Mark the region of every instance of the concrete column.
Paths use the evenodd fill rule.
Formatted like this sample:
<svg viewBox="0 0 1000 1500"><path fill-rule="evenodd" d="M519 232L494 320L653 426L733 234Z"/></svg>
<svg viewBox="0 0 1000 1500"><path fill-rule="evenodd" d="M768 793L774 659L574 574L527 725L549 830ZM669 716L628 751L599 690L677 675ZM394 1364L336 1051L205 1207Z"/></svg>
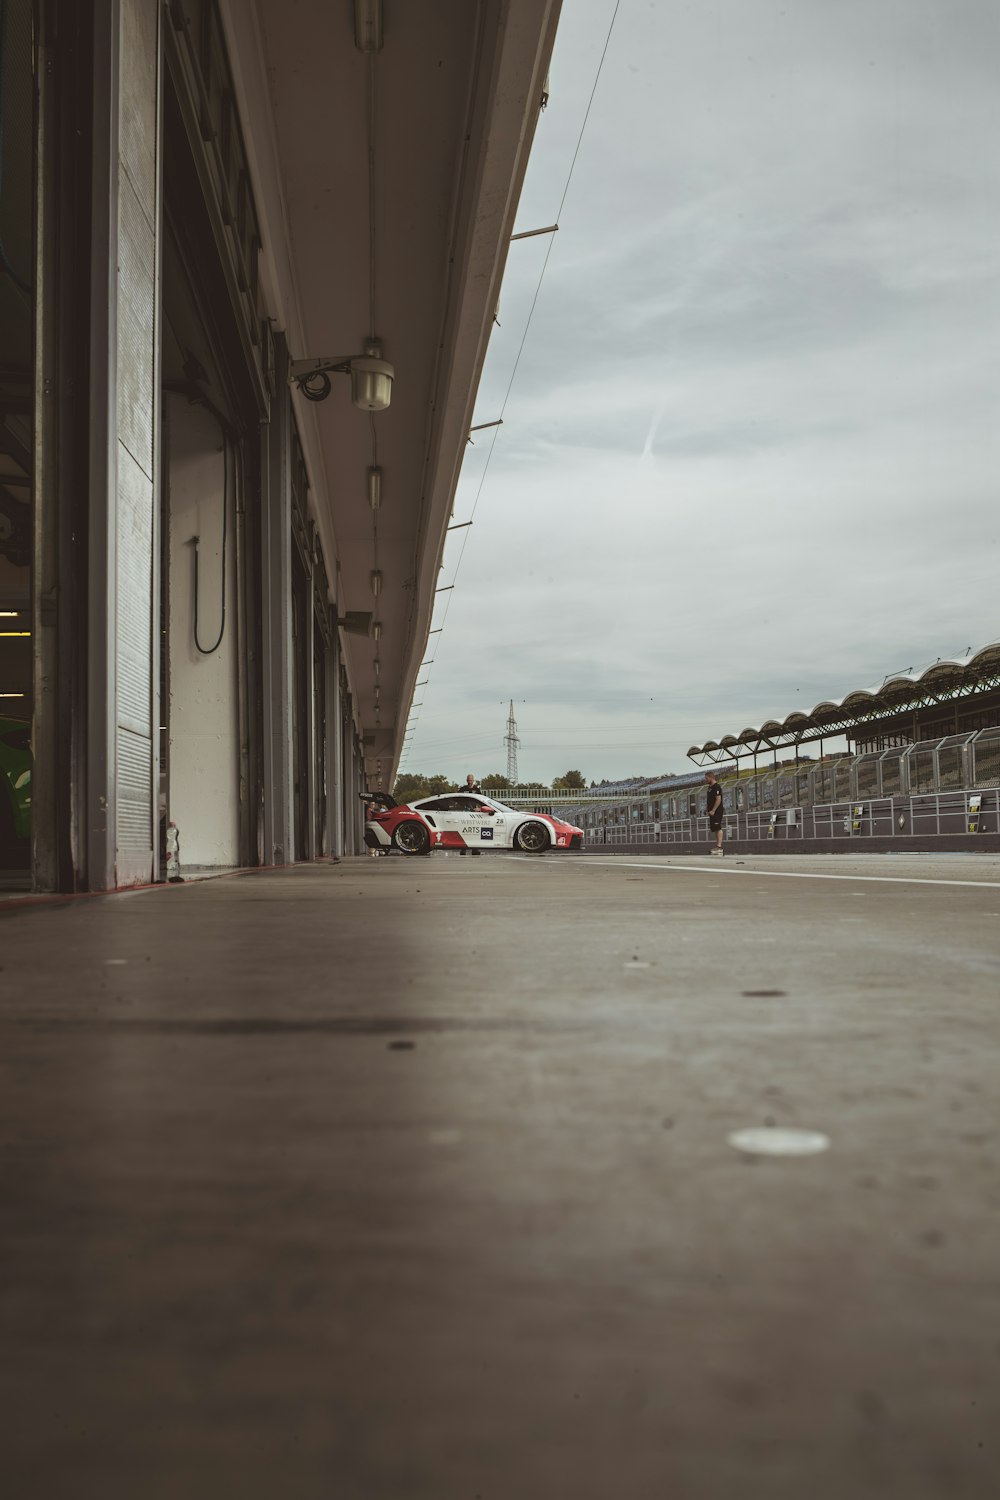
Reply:
<svg viewBox="0 0 1000 1500"><path fill-rule="evenodd" d="M326 705L327 727L326 753L327 761L328 853L337 857L343 853L343 821L341 801L341 777L339 745L340 706L339 689L339 634L334 626L332 638L326 654Z"/></svg>
<svg viewBox="0 0 1000 1500"><path fill-rule="evenodd" d="M323 857L332 853L334 844L334 820L331 741L334 726L330 717L332 704L330 662L333 646L329 638L329 605L325 599L321 569L314 601L314 659L316 668L313 679L315 688L314 715L314 767L317 816L315 820L316 834L314 857ZM318 815L322 807L322 820Z"/></svg>
<svg viewBox="0 0 1000 1500"><path fill-rule="evenodd" d="M361 789L361 781L363 765L363 754L356 727L352 721L350 726L351 748L351 767L352 773L349 794L351 846L351 852L357 854L363 847L362 829L363 825L363 814L362 805L358 794Z"/></svg>
<svg viewBox="0 0 1000 1500"><path fill-rule="evenodd" d="M352 808L355 781L354 768L354 740L350 693L342 693L341 737L343 749L343 779L341 795L344 812L344 853L348 855L355 853Z"/></svg>
<svg viewBox="0 0 1000 1500"><path fill-rule="evenodd" d="M328 731L329 795L331 810L331 852L339 858L344 854L344 818L343 795L344 771L342 727L343 710L341 696L341 646L339 632L335 627L333 634L333 642L328 655ZM334 617L338 608L334 605Z"/></svg>
<svg viewBox="0 0 1000 1500"><path fill-rule="evenodd" d="M317 771L316 761L315 646L315 618L314 579L311 557L307 574L307 589L304 625L306 635L300 644L305 656L305 677L306 683L304 728L306 751L304 801L305 815L303 820L305 847L296 851L296 858L314 859L318 851L316 837Z"/></svg>
<svg viewBox="0 0 1000 1500"><path fill-rule="evenodd" d="M265 863L281 864L293 858L292 725L291 491L290 476L290 410L287 392L287 348L283 335L275 336L275 396L271 408L271 419L264 431L264 460L262 466L265 489L262 507L263 708L264 818Z"/></svg>
<svg viewBox="0 0 1000 1500"><path fill-rule="evenodd" d="M240 864L240 764L236 556L234 521L235 464L229 445L213 413L178 396L169 396L168 461L168 601L169 707L168 814L179 830L182 865L216 868ZM196 550L198 567L197 595L195 591Z"/></svg>
<svg viewBox="0 0 1000 1500"><path fill-rule="evenodd" d="M95 7L95 76L92 197L93 207L90 390L91 467L90 472L87 771L87 880L92 890L153 880L157 869L158 782L157 557L161 167L159 0L97 0Z"/></svg>

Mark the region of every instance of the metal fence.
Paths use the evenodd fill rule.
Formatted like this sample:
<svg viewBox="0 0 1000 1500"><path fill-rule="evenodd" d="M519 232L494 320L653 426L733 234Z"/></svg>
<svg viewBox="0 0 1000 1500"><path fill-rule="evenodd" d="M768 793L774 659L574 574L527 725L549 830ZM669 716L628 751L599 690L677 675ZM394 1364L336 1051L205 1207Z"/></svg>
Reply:
<svg viewBox="0 0 1000 1500"><path fill-rule="evenodd" d="M1000 725L974 733L802 766L773 767L747 776L720 776L728 837L787 841L848 839L862 837L894 838L1000 832L1000 730ZM561 807L560 814L583 827L587 844L680 843L705 840L709 834L702 789L685 786L674 791L662 787L654 798L647 793Z"/></svg>
<svg viewBox="0 0 1000 1500"><path fill-rule="evenodd" d="M1000 834L1000 789L994 788L977 794L968 791L936 792L916 797L906 796L726 815L726 837L733 840L766 840L799 844L813 840L839 840L941 836L981 833ZM582 816L586 845L682 844L709 840L708 817L700 815L654 822L617 816L614 821L590 823Z"/></svg>

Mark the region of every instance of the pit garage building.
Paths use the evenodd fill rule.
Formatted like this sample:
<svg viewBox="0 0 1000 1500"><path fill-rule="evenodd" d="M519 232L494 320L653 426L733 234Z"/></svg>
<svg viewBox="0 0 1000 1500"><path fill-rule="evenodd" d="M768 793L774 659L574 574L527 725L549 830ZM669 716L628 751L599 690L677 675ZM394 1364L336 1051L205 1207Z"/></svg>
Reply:
<svg viewBox="0 0 1000 1500"><path fill-rule="evenodd" d="M390 783L429 629L441 558L526 165L543 102L559 0L421 0L382 8L381 0L94 0L5 0L2 10L0 256L0 727L4 858L39 890L105 890L162 878L169 829L189 866L228 868L351 852L361 847L361 787Z"/></svg>

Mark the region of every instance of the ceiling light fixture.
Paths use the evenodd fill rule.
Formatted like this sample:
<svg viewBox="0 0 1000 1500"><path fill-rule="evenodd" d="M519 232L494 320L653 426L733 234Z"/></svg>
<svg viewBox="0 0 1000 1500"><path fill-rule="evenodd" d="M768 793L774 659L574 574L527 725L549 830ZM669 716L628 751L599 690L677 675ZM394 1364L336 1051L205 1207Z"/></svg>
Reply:
<svg viewBox="0 0 1000 1500"><path fill-rule="evenodd" d="M377 598L380 594L382 585L382 575L381 571L377 569L373 569L370 574L370 582L372 594Z"/></svg>
<svg viewBox="0 0 1000 1500"><path fill-rule="evenodd" d="M374 639L377 643L381 639L382 631L382 623L378 620L373 620L371 624L371 632Z"/></svg>

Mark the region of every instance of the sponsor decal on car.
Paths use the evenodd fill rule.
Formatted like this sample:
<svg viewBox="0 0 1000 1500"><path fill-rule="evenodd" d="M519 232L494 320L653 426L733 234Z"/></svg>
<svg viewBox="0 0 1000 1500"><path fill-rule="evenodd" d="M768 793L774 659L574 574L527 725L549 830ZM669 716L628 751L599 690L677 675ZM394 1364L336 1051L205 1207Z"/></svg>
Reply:
<svg viewBox="0 0 1000 1500"><path fill-rule="evenodd" d="M480 838L483 840L492 840L494 835L494 830L489 827L482 827L480 830Z"/></svg>

